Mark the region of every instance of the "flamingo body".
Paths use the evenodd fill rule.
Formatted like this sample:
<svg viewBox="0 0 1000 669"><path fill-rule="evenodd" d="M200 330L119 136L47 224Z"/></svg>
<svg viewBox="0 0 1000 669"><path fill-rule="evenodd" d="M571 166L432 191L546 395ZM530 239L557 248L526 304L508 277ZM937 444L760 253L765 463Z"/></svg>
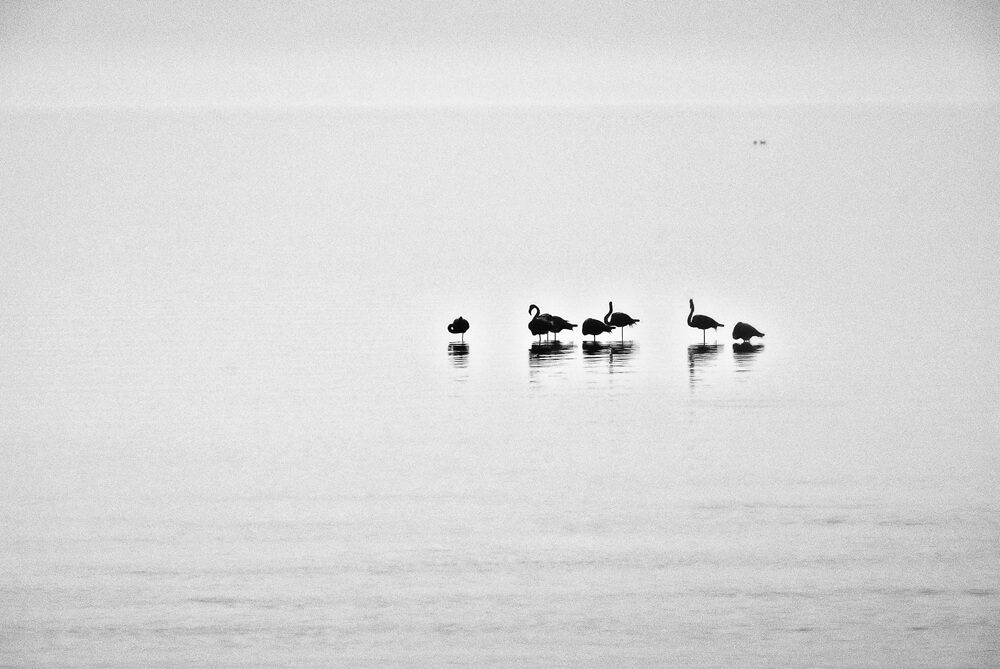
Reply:
<svg viewBox="0 0 1000 669"><path fill-rule="evenodd" d="M751 325L743 322L738 322L734 327L732 334L733 339L740 339L747 343L753 336L761 337L765 336L764 333L760 332Z"/></svg>
<svg viewBox="0 0 1000 669"><path fill-rule="evenodd" d="M635 319L623 312L613 312L613 303L609 300L609 311L604 318L604 324L621 328L627 326L631 326L639 322L639 319ZM624 332L622 329L622 340L623 342Z"/></svg>
<svg viewBox="0 0 1000 669"><path fill-rule="evenodd" d="M462 340L464 343L464 333L468 331L470 325L467 320L460 316L447 326L448 331L453 334L458 334L462 335Z"/></svg>
<svg viewBox="0 0 1000 669"><path fill-rule="evenodd" d="M557 334L563 330L568 330L572 331L578 325L569 322L565 319L561 317L545 314L541 317L547 317L551 325L551 330L553 334Z"/></svg>
<svg viewBox="0 0 1000 669"><path fill-rule="evenodd" d="M689 302L691 310L687 319L687 324L691 327L703 330L703 344L705 337L705 332L709 329L716 329L725 325L719 323L709 316L698 314L694 314L694 304L692 298Z"/></svg>
<svg viewBox="0 0 1000 669"><path fill-rule="evenodd" d="M532 318L528 325L529 331L534 335L539 337L543 334L549 334L552 330L552 323L548 320L547 315L540 315L540 309L532 303L529 307L529 314L534 313Z"/></svg>
<svg viewBox="0 0 1000 669"><path fill-rule="evenodd" d="M606 324L594 318L587 318L582 325L582 334L586 336L593 336L596 342L596 335L608 332L612 332L615 326Z"/></svg>

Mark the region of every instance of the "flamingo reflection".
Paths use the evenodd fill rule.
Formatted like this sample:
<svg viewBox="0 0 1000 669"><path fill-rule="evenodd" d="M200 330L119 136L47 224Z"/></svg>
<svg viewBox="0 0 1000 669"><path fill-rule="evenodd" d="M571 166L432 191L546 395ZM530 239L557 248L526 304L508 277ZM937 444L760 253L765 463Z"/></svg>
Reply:
<svg viewBox="0 0 1000 669"><path fill-rule="evenodd" d="M701 381L706 370L718 357L723 347L719 344L708 345L704 344L696 344L688 347L689 376L689 381L692 389L696 383Z"/></svg>
<svg viewBox="0 0 1000 669"><path fill-rule="evenodd" d="M764 344L753 344L749 342L732 343L733 356L737 372L745 372L751 370L756 357L764 348Z"/></svg>
<svg viewBox="0 0 1000 669"><path fill-rule="evenodd" d="M621 343L617 342L610 343L596 342L584 342L582 346L584 357L584 366L588 369L597 369L606 366L608 371L612 373L628 371L631 365L632 356L638 347L632 342Z"/></svg>
<svg viewBox="0 0 1000 669"><path fill-rule="evenodd" d="M552 341L547 343L534 343L529 350L529 365L534 368L550 367L568 358L575 348L574 343L566 344L556 341Z"/></svg>
<svg viewBox="0 0 1000 669"><path fill-rule="evenodd" d="M529 350L529 378L531 383L537 383L543 379L550 378L550 374L554 373L556 377L565 375L565 371L559 369L571 356L575 348L575 344L564 344L557 341L538 343L533 344Z"/></svg>
<svg viewBox="0 0 1000 669"><path fill-rule="evenodd" d="M469 344L453 342L448 345L448 356L454 366L460 368L468 367Z"/></svg>

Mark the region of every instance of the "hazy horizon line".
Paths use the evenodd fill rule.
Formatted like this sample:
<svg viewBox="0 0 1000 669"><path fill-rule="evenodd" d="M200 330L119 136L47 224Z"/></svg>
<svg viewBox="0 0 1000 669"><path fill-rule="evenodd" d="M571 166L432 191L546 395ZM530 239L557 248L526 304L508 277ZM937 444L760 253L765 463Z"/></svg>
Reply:
<svg viewBox="0 0 1000 669"><path fill-rule="evenodd" d="M723 100L706 99L662 100L629 99L617 100L504 100L500 101L459 99L424 101L406 100L388 101L204 101L168 102L76 102L72 103L0 102L0 110L12 112L43 111L184 111L211 110L258 111L359 110L417 110L562 109L690 108L725 107L739 108L798 107L990 107L1000 105L1000 98L880 98L834 99L781 98L768 100L749 100L745 99Z"/></svg>

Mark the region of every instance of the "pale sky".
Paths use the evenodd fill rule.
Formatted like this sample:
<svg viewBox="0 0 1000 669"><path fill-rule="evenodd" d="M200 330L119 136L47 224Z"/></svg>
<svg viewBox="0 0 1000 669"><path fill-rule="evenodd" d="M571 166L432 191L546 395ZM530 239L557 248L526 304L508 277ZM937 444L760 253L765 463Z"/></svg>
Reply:
<svg viewBox="0 0 1000 669"><path fill-rule="evenodd" d="M181 0L174 2L5 2L0 5L0 104L19 106L160 105L435 104L679 102L882 101L996 101L1000 96L1000 10L993 0L876 2L750 2L687 0L652 2L547 2L543 0L472 2L213 2Z"/></svg>

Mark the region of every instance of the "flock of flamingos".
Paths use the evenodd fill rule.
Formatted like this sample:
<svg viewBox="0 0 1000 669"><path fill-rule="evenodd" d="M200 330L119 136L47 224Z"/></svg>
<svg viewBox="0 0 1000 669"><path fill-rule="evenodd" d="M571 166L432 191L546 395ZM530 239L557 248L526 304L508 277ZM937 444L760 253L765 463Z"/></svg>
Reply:
<svg viewBox="0 0 1000 669"><path fill-rule="evenodd" d="M616 328L622 328L636 324L640 321L623 312L614 312L613 303L609 300L609 310L602 321L594 318L587 318L582 325L582 335L591 336L595 342L597 335L611 332ZM572 330L578 326L561 317L541 312L538 306L530 304L528 312L532 317L528 324L529 331L540 339L543 334L548 339L549 334L555 335L564 330ZM708 316L694 313L694 301L689 300L691 310L686 321L690 327L702 330L704 345L706 329L716 329L725 325ZM733 328L732 337L747 343L753 337L763 337L764 333L760 332L750 324L739 322ZM461 335L464 343L464 333L470 329L469 321L460 316L447 326L448 332ZM622 343L624 340L624 330L622 330Z"/></svg>

